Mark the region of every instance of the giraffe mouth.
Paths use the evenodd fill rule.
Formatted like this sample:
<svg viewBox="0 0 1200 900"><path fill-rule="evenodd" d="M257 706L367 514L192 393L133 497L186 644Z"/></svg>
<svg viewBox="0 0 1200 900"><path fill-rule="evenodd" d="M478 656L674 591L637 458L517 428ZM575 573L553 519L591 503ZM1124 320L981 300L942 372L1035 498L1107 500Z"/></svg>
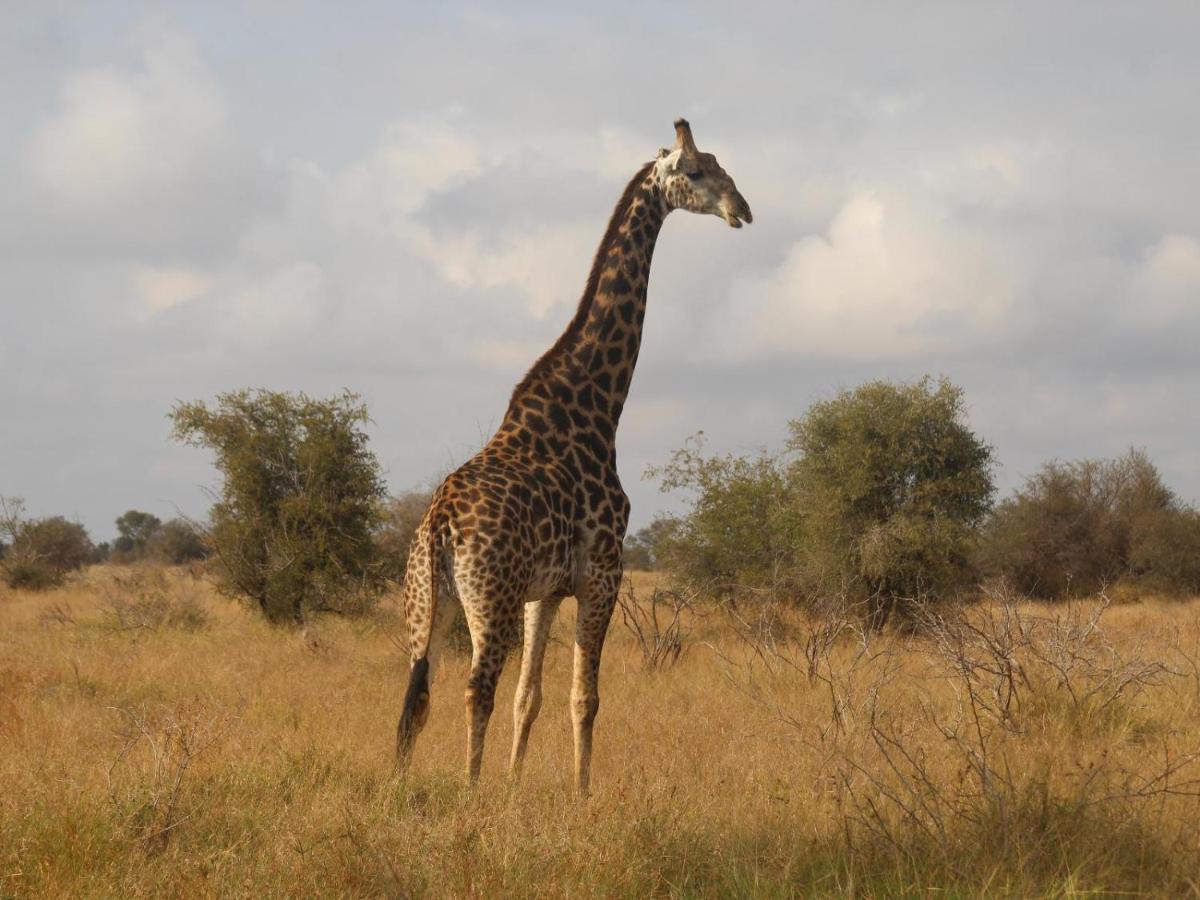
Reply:
<svg viewBox="0 0 1200 900"><path fill-rule="evenodd" d="M725 221L733 228L741 228L743 224L752 224L753 218L748 205L739 195L736 201L721 207L720 212Z"/></svg>

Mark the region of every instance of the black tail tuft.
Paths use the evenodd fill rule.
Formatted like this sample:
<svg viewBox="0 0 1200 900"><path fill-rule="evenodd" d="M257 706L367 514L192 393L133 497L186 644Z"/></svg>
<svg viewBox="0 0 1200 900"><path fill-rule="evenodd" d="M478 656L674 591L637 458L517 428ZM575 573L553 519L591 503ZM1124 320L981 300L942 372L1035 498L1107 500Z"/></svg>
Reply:
<svg viewBox="0 0 1200 900"><path fill-rule="evenodd" d="M406 761L418 733L425 723L429 707L429 661L427 657L421 657L412 667L397 733L397 760L402 763Z"/></svg>

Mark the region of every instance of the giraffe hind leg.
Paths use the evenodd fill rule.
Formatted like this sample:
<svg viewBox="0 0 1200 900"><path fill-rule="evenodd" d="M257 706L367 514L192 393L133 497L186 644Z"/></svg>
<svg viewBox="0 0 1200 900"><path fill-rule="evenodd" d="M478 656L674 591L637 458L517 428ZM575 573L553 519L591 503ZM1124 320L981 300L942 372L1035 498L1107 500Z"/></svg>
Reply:
<svg viewBox="0 0 1200 900"><path fill-rule="evenodd" d="M514 778L519 777L527 747L530 731L540 711L542 698L541 687L543 662L550 629L561 601L549 598L525 604L525 614L524 642L520 675L514 699L514 734L512 752L510 760L510 773Z"/></svg>
<svg viewBox="0 0 1200 900"><path fill-rule="evenodd" d="M467 729L467 774L472 785L478 780L482 762L486 732L494 706L495 692L518 625L521 605L519 592L493 584L489 590L463 594L462 599L467 616L473 647L471 667L465 694Z"/></svg>

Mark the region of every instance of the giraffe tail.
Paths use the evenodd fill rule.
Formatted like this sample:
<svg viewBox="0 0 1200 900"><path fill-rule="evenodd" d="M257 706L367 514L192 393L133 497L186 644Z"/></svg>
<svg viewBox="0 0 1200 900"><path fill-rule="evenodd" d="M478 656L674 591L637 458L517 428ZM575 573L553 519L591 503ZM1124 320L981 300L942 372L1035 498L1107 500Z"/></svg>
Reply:
<svg viewBox="0 0 1200 900"><path fill-rule="evenodd" d="M411 649L413 660L397 732L397 763L402 766L407 762L417 735L423 727L428 716L430 704L430 665L429 656L434 626L434 618L438 611L438 562L441 550L440 529L435 523L431 522L428 535L426 561L422 570L408 573L408 577L416 576L425 579L428 592L428 612L424 619L424 627L415 635Z"/></svg>
<svg viewBox="0 0 1200 900"><path fill-rule="evenodd" d="M428 714L429 704L429 661L427 657L421 657L412 666L397 734L397 761L402 765L408 761L417 735Z"/></svg>

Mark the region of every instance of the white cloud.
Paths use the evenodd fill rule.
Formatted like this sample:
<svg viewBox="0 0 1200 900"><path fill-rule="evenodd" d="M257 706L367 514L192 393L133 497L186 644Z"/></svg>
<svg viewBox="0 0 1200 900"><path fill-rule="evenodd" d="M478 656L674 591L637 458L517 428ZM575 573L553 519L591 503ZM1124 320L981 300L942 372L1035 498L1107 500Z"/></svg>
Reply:
<svg viewBox="0 0 1200 900"><path fill-rule="evenodd" d="M976 338L987 328L995 327L1013 297L1010 280L978 242L956 230L943 214L919 209L896 194L857 191L836 213L825 236L804 238L792 246L781 265L766 276L744 279L733 287L730 305L736 316L720 313L736 324L721 327L724 353L736 357L765 353L802 353L828 358L862 359L910 356Z"/></svg>
<svg viewBox="0 0 1200 900"><path fill-rule="evenodd" d="M675 136L665 127L649 136L611 125L604 125L592 130L563 132L551 130L537 137L537 146L543 155L564 171L591 172L608 179L628 179L638 166L654 157L660 143L671 145Z"/></svg>
<svg viewBox="0 0 1200 900"><path fill-rule="evenodd" d="M648 441L661 440L664 435L672 435L671 440L681 440L686 436L683 432L688 427L684 416L688 412L686 400L674 395L660 395L641 399L636 403L631 403L627 413L622 416L622 424L623 434Z"/></svg>
<svg viewBox="0 0 1200 900"><path fill-rule="evenodd" d="M231 142L226 105L216 82L190 42L176 33L162 29L142 29L141 67L129 69L106 66L74 72L61 79L58 110L36 130L28 147L27 161L36 182L65 207L119 213L124 205L150 194L177 190L196 178L216 157L227 152Z"/></svg>
<svg viewBox="0 0 1200 900"><path fill-rule="evenodd" d="M1200 314L1200 242L1188 235L1172 233L1165 235L1145 252L1144 259L1135 273L1133 295L1135 305L1126 314L1142 327L1168 325L1183 318L1193 318Z"/></svg>
<svg viewBox="0 0 1200 900"><path fill-rule="evenodd" d="M236 346L260 347L274 344L285 345L300 338L307 344L321 338L316 328L328 301L326 278L320 267L309 261L300 260L228 288L217 327L224 338Z"/></svg>
<svg viewBox="0 0 1200 900"><path fill-rule="evenodd" d="M212 288L214 280L210 275L187 268L156 268L140 266L133 271L132 278L135 289L149 312L154 313L165 311L182 303L194 300L202 296Z"/></svg>
<svg viewBox="0 0 1200 900"><path fill-rule="evenodd" d="M597 238L597 229L593 224L565 223L504 234L496 245L486 245L476 231L469 230L449 235L434 235L427 231L416 229L411 234L411 248L424 258L434 263L438 271L447 282L457 287L486 291L502 287L512 287L526 298L528 312L536 318L543 318L553 309L565 307L575 302L586 275L586 268Z"/></svg>
<svg viewBox="0 0 1200 900"><path fill-rule="evenodd" d="M1048 199L1056 195L1056 183L1060 188L1071 164L1060 148L1046 139L1024 140L1009 138L966 142L964 146L917 164L915 172L921 188L944 204L997 211L1043 207Z"/></svg>
<svg viewBox="0 0 1200 900"><path fill-rule="evenodd" d="M486 336L474 340L471 345L470 358L483 368L507 371L517 371L532 364L547 347L542 343L530 341L504 340Z"/></svg>
<svg viewBox="0 0 1200 900"><path fill-rule="evenodd" d="M374 146L363 159L351 164L337 175L333 188L337 196L333 223L340 228L361 227L364 208L368 208L379 217L373 224L382 224L397 228L434 192L448 188L482 172L487 164L482 146L465 133L453 127L454 116L450 114L394 123L386 128Z"/></svg>
<svg viewBox="0 0 1200 900"><path fill-rule="evenodd" d="M73 55L69 67L45 78L58 89L49 92L45 107L32 115L16 133L14 164L5 192L7 216L0 220L0 249L14 256L120 261L125 269L131 261L158 268L167 265L207 268L222 260L256 219L279 210L286 169L267 163L268 153L256 150L230 112L230 95L189 38L166 26L134 28L121 50L95 51L96 59L121 59L132 44L133 60L81 66Z"/></svg>

